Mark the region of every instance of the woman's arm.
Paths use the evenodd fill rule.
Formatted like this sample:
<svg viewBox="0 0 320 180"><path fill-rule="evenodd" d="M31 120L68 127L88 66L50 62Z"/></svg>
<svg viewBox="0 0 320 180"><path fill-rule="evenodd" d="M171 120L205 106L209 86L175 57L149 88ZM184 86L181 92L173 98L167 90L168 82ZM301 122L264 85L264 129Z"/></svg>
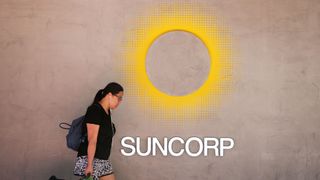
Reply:
<svg viewBox="0 0 320 180"><path fill-rule="evenodd" d="M88 122L87 126L88 140L88 147L87 151L88 155L88 165L86 169L86 176L88 172L92 174L93 168L93 161L96 149L97 140L99 128L99 125L93 124L89 124Z"/></svg>

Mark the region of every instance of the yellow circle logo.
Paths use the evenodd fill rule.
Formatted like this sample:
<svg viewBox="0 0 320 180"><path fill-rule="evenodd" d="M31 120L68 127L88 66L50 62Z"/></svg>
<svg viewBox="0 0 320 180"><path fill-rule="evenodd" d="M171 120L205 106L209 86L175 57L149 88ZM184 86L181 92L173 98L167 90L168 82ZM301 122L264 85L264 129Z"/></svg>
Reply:
<svg viewBox="0 0 320 180"><path fill-rule="evenodd" d="M136 27L129 31L124 44L123 65L122 63L123 80L128 90L127 95L132 98L132 102L139 107L156 120L175 120L179 121L200 119L208 116L215 108L219 104L222 95L227 95L231 88L232 70L231 42L227 28L219 24L215 16L204 7L197 4L189 3L174 3L172 4L164 3L153 9L145 16L139 17L136 23ZM149 79L146 70L146 58L148 50L154 41L160 36L171 31L183 31L191 33L200 39L207 47L210 58L210 71L208 77L202 86L192 93L182 96L174 96L164 93L156 88Z"/></svg>

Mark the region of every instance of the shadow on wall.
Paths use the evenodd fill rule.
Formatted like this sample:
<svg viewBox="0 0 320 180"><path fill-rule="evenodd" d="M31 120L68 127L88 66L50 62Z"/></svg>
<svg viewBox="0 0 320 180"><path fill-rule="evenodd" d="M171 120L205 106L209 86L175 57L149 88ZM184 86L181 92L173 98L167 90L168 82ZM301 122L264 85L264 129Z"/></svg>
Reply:
<svg viewBox="0 0 320 180"><path fill-rule="evenodd" d="M57 178L55 175L53 175L48 179L51 180L65 180L63 179Z"/></svg>

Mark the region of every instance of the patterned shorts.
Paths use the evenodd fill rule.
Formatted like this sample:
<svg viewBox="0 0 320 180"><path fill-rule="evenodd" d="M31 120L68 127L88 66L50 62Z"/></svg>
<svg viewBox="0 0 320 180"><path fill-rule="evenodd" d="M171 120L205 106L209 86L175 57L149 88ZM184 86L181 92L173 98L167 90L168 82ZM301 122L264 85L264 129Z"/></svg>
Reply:
<svg viewBox="0 0 320 180"><path fill-rule="evenodd" d="M111 160L105 160L94 158L93 163L93 173L92 175L94 180L98 180L100 176L101 177L107 175L113 174L112 165L110 161ZM87 166L88 160L87 156L81 156L76 158L76 162L74 170L74 175L79 176L85 176L85 170Z"/></svg>

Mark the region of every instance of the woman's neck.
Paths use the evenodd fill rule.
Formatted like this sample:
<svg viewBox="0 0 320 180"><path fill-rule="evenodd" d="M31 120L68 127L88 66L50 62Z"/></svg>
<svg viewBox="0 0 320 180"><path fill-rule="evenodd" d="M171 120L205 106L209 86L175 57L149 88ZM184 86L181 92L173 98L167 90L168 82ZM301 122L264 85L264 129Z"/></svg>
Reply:
<svg viewBox="0 0 320 180"><path fill-rule="evenodd" d="M109 113L109 111L110 107L108 102L106 101L101 100L99 103L100 103L100 104L103 108L108 115Z"/></svg>

